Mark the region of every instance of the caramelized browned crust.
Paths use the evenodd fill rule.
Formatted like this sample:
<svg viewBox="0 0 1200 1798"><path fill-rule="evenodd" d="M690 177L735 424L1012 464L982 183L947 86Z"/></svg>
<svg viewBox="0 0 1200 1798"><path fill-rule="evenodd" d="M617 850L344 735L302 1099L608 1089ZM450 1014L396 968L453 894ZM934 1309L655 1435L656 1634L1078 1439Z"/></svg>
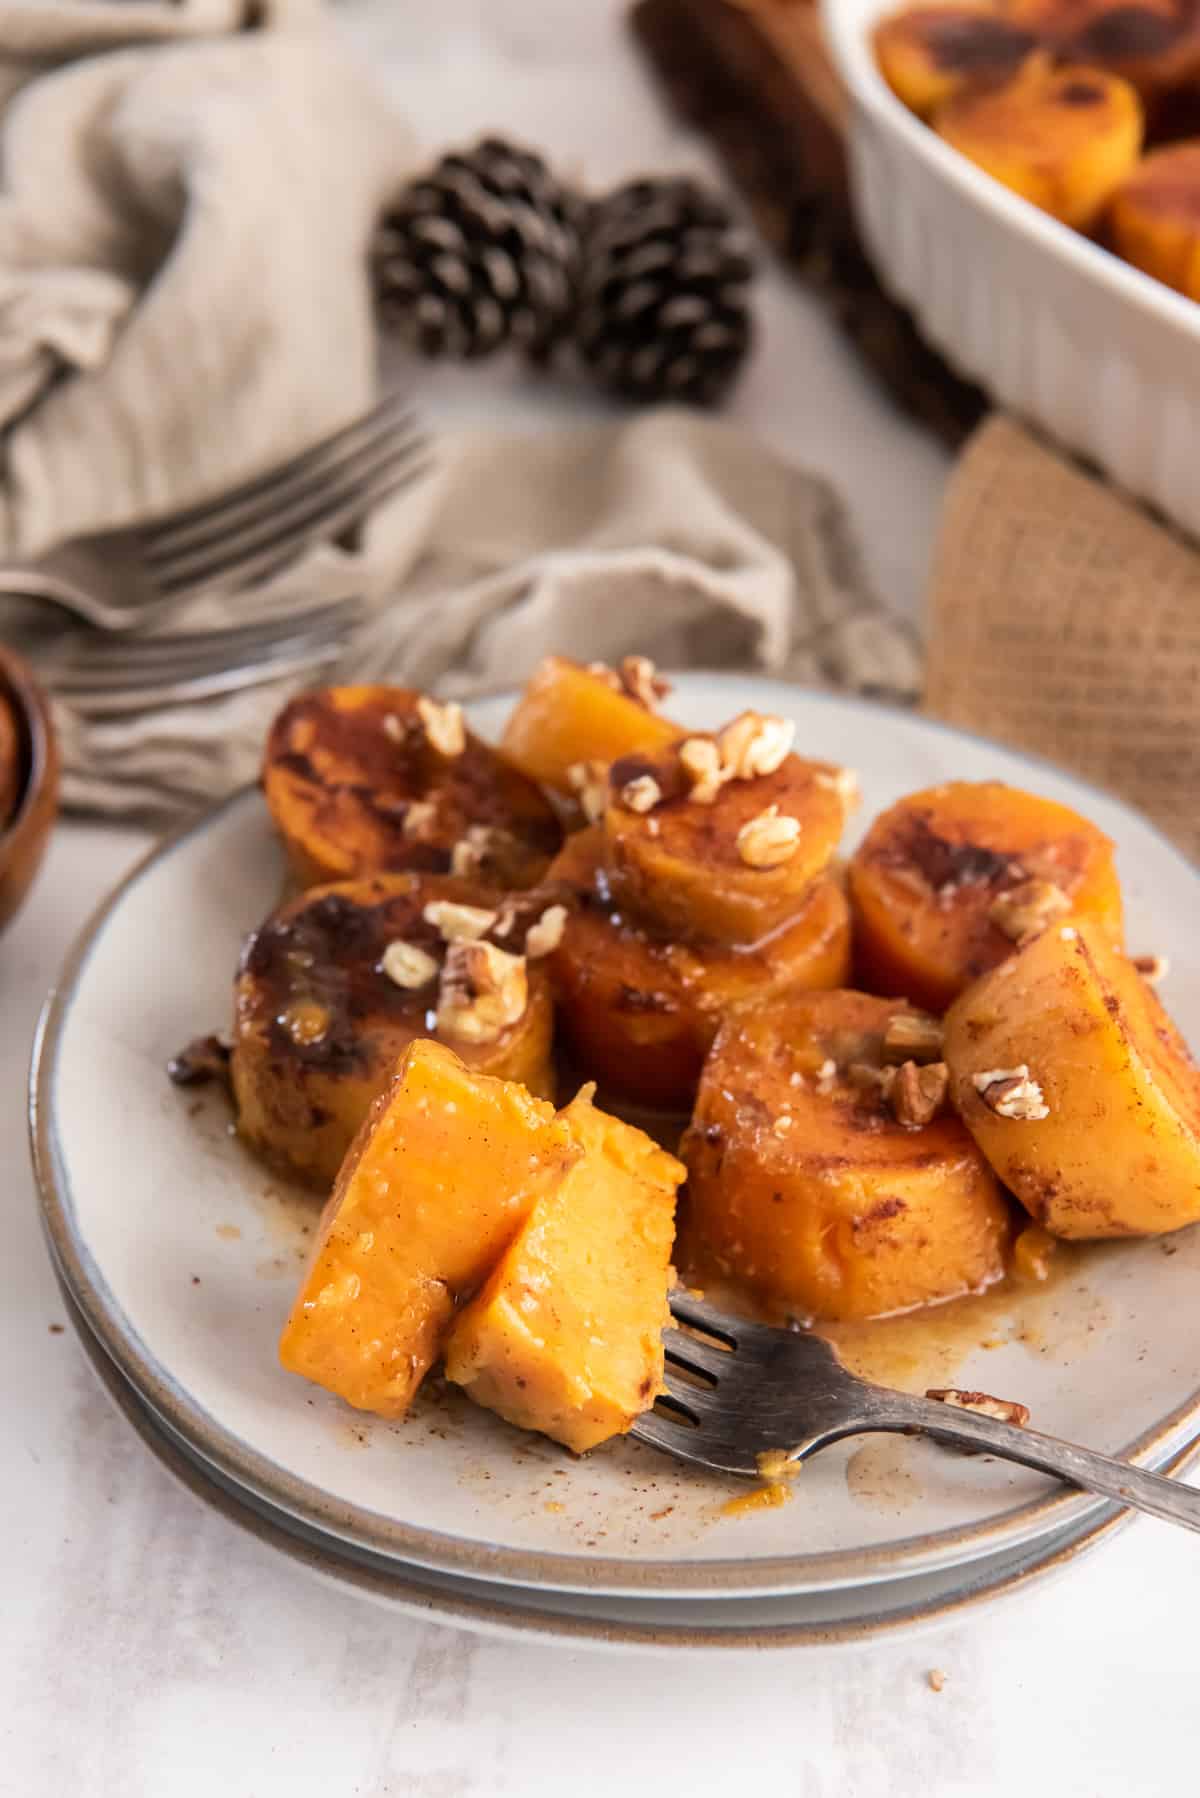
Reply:
<svg viewBox="0 0 1200 1798"><path fill-rule="evenodd" d="M1192 299L1200 299L1200 140L1164 148L1146 156L1113 197L1108 216L1111 247L1130 263Z"/></svg>
<svg viewBox="0 0 1200 1798"><path fill-rule="evenodd" d="M1100 67L1124 78L1149 96L1192 82L1200 71L1200 13L1193 0L1006 0L1005 11L1010 21L1035 33L1063 60Z"/></svg>
<svg viewBox="0 0 1200 1798"><path fill-rule="evenodd" d="M1000 12L985 0L975 0L975 4L941 4L909 6L887 17L875 28L874 44L882 75L906 106L923 118L929 118L937 107L959 93L1008 80L1038 45L1038 34Z"/></svg>
<svg viewBox="0 0 1200 1798"><path fill-rule="evenodd" d="M773 772L724 783L711 803L700 803L682 770L677 750L654 756L627 756L612 765L604 825L613 899L653 929L692 942L750 945L789 921L805 902L813 882L827 872L843 829L846 809L833 767L788 754ZM794 819L799 828L793 851L773 867L752 864L743 833L752 822L772 812L781 820ZM645 813L632 809L624 795L640 781L653 780L663 797Z"/></svg>
<svg viewBox="0 0 1200 1798"><path fill-rule="evenodd" d="M460 753L444 754L434 745L420 711L421 695L409 690L382 686L329 688L304 694L290 702L275 720L268 737L262 776L266 799L299 877L308 884L401 870L447 872L457 844L480 846L472 871L503 887L530 886L541 876L562 839L551 807L534 783L467 730Z"/></svg>
<svg viewBox="0 0 1200 1798"><path fill-rule="evenodd" d="M564 1038L581 1075L597 1080L603 1093L667 1110L690 1110L704 1060L723 1017L739 1006L785 989L836 986L848 977L850 916L840 885L830 877L815 883L789 923L751 949L679 943L629 920L614 904L604 868L602 830L597 827L571 838L554 866L553 874L578 896L551 962Z"/></svg>
<svg viewBox="0 0 1200 1798"><path fill-rule="evenodd" d="M881 1315L971 1291L1002 1277L1011 1215L988 1165L957 1118L943 1111L918 1127L904 1125L882 1081L886 1063L884 1035L903 1005L861 993L841 991L801 995L746 1009L723 1026L707 1062L693 1120L680 1151L689 1171L689 1204L681 1265L700 1282L716 1274L745 1285L761 1299L796 1316L851 1319Z"/></svg>
<svg viewBox="0 0 1200 1798"><path fill-rule="evenodd" d="M1034 880L1059 888L1069 903L1060 916L1094 916L1115 943L1122 939L1122 903L1111 841L1087 820L1063 806L997 782L953 782L909 796L878 816L849 865L849 894L854 915L856 976L869 990L906 997L934 1011L941 1011L971 980L1002 962L1014 949L1014 939L993 921L997 900Z"/></svg>
<svg viewBox="0 0 1200 1798"><path fill-rule="evenodd" d="M423 913L432 901L495 906L496 899L472 883L446 876L397 874L310 890L273 913L245 944L235 988L235 1026L231 1073L241 1135L268 1158L317 1185L330 1184L355 1133L410 1041L437 1035L438 974L446 958L447 942ZM553 1019L549 982L542 966L533 962L526 968L530 996L523 1015L491 1042L450 1044L470 1068L522 1081L537 1094L553 1093L551 1054ZM419 987L401 986L384 971L385 950L398 941L422 951L436 971Z"/></svg>

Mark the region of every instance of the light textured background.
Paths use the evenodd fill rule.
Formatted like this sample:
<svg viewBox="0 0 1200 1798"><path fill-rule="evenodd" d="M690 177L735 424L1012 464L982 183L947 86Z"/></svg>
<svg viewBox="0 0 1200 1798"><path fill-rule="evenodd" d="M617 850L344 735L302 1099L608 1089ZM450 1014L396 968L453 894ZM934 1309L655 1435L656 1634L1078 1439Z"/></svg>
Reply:
<svg viewBox="0 0 1200 1798"><path fill-rule="evenodd" d="M787 1654L700 1663L521 1647L400 1621L304 1579L180 1493L106 1404L70 1335L48 1333L61 1315L39 1236L25 1154L24 1077L35 1013L77 927L144 844L140 836L75 827L60 831L33 903L0 948L0 1194L6 1226L0 1265L0 1416L5 1420L0 1487L0 1793L5 1798L297 1798L553 1798L677 1790L683 1798L724 1798L753 1789L802 1798L1154 1797L1194 1782L1200 1557L1190 1539L1145 1521L1066 1579L935 1637L827 1659ZM543 144L598 183L645 168L701 165L702 151L668 125L619 30L615 0L346 0L343 14L432 147L498 125ZM911 609L920 591L944 469L940 454L900 422L869 388L818 314L778 276L762 286L763 342L734 410L777 444L835 476L852 502L880 588ZM438 375L431 408L460 415L559 416L577 402L499 371ZM931 1693L924 1675L934 1665L947 1670L945 1691ZM185 1172L164 1203L187 1203Z"/></svg>

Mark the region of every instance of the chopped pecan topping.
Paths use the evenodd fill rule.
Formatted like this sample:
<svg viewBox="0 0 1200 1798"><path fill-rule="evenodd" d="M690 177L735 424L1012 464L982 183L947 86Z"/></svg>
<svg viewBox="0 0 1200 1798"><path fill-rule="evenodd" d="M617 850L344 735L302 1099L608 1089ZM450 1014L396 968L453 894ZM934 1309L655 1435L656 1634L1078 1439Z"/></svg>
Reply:
<svg viewBox="0 0 1200 1798"><path fill-rule="evenodd" d="M606 663L600 660L593 660L586 665L586 671L590 674L603 681L614 690L621 691L621 682L615 670Z"/></svg>
<svg viewBox="0 0 1200 1798"><path fill-rule="evenodd" d="M1022 1427L1028 1424L1030 1416L1029 1408L1019 1402L996 1398L980 1391L953 1389L927 1389L925 1396L929 1399L996 1419L1003 1422Z"/></svg>
<svg viewBox="0 0 1200 1798"><path fill-rule="evenodd" d="M396 939L387 945L381 957L382 972L396 985L405 989L416 990L428 984L437 976L439 969L438 961L420 946Z"/></svg>
<svg viewBox="0 0 1200 1798"><path fill-rule="evenodd" d="M935 1062L922 1066L910 1059L899 1067L889 1091L889 1099L895 1119L906 1128L920 1128L932 1121L945 1107L949 1089L949 1074L945 1062Z"/></svg>
<svg viewBox="0 0 1200 1798"><path fill-rule="evenodd" d="M382 720L382 729L385 735L393 742L399 744L405 741L406 733L406 728L404 723L396 713L386 713Z"/></svg>
<svg viewBox="0 0 1200 1798"><path fill-rule="evenodd" d="M717 739L722 763L727 779L747 780L775 772L781 765L791 749L795 732L794 721L748 711L734 720L718 733Z"/></svg>
<svg viewBox="0 0 1200 1798"><path fill-rule="evenodd" d="M438 754L451 759L463 753L466 746L465 726L461 706L455 702L440 703L424 694L417 699L417 710L428 741Z"/></svg>
<svg viewBox="0 0 1200 1798"><path fill-rule="evenodd" d="M846 1069L846 1077L851 1084L864 1091L881 1093L886 1099L896 1078L897 1070L895 1066L877 1066L870 1063L858 1061L849 1064Z"/></svg>
<svg viewBox="0 0 1200 1798"><path fill-rule="evenodd" d="M493 1041L523 1016L528 1000L528 982L525 956L512 955L490 943L473 940L452 941L443 968L437 1011L437 1027L443 1034L459 1041L479 1044Z"/></svg>
<svg viewBox="0 0 1200 1798"><path fill-rule="evenodd" d="M567 777L572 790L577 796L585 816L590 823L597 822L603 815L607 804L608 790L607 765L601 761L593 759L571 764L567 770Z"/></svg>
<svg viewBox="0 0 1200 1798"><path fill-rule="evenodd" d="M422 837L433 825L436 818L436 807L432 802L417 800L409 803L404 814L402 829L406 837Z"/></svg>
<svg viewBox="0 0 1200 1798"><path fill-rule="evenodd" d="M937 1061L942 1054L943 1032L940 1020L926 1013L914 1012L896 1012L889 1021L883 1037L883 1052L887 1060L897 1063L911 1060L920 1063Z"/></svg>
<svg viewBox="0 0 1200 1798"><path fill-rule="evenodd" d="M619 664L619 682L626 694L649 711L655 711L658 700L670 693L670 683L658 675L655 665L650 658L640 655L626 655Z"/></svg>
<svg viewBox="0 0 1200 1798"><path fill-rule="evenodd" d="M497 911L446 900L429 902L423 909L424 920L432 925L447 942L474 941L486 935L497 923Z"/></svg>
<svg viewBox="0 0 1200 1798"><path fill-rule="evenodd" d="M680 764L690 783L690 800L700 804L712 804L728 777L722 767L721 754L716 742L709 738L696 737L685 740L678 751Z"/></svg>
<svg viewBox="0 0 1200 1798"><path fill-rule="evenodd" d="M1041 879L1028 879L1000 894L993 900L988 911L989 920L1014 942L1021 943L1038 934L1057 919L1071 910L1071 901L1067 894L1053 882Z"/></svg>
<svg viewBox="0 0 1200 1798"><path fill-rule="evenodd" d="M973 1084L987 1107L999 1116L1022 1121L1038 1121L1048 1116L1049 1112L1041 1086L1031 1077L1028 1065L1022 1064L1016 1068L987 1070L973 1076Z"/></svg>
<svg viewBox="0 0 1200 1798"><path fill-rule="evenodd" d="M643 774L626 783L621 790L620 796L622 804L632 812L644 814L650 812L663 798L662 790L657 781L652 775Z"/></svg>
<svg viewBox="0 0 1200 1798"><path fill-rule="evenodd" d="M779 814L778 805L772 804L740 828L736 841L739 854L743 862L756 869L768 869L783 865L792 858L799 844L801 826L797 818Z"/></svg>
<svg viewBox="0 0 1200 1798"><path fill-rule="evenodd" d="M474 824L468 827L464 837L454 845L451 855L451 874L463 877L475 877L485 870L494 871L503 867L517 847L516 841L511 832L497 826Z"/></svg>
<svg viewBox="0 0 1200 1798"><path fill-rule="evenodd" d="M558 947L562 940L567 917L567 908L559 903L547 908L536 922L531 925L526 935L525 954L530 959L537 959L549 954Z"/></svg>

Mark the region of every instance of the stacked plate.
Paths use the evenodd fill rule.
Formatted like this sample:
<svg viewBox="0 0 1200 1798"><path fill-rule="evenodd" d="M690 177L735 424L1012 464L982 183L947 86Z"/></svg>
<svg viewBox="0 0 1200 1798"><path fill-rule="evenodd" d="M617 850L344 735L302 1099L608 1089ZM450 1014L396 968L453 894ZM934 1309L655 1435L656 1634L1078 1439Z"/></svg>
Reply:
<svg viewBox="0 0 1200 1798"><path fill-rule="evenodd" d="M610 1445L582 1460L510 1428L434 1380L404 1424L363 1417L281 1371L274 1349L317 1220L317 1205L263 1171L232 1136L221 1095L181 1093L166 1082L163 1064L189 1038L224 1021L240 940L278 900L284 870L260 796L247 790L156 853L117 892L85 934L46 1010L35 1056L32 1097L34 1148L48 1238L76 1328L105 1385L149 1448L203 1499L304 1567L394 1606L481 1628L642 1648L827 1646L943 1619L1070 1563L1117 1526L1112 1507L985 1458L954 1457L923 1441L884 1437L839 1445L805 1468L790 1503L774 1509L730 1505L740 1488L698 1475L631 1441ZM897 1384L978 1386L1026 1402L1040 1427L1161 1468L1181 1466L1200 1425L1199 1233L1083 1253L1047 1288L929 1315L919 1327L882 1324L864 1348ZM671 703L686 725L713 726L746 707L795 716L803 751L855 767L863 784L865 820L905 792L946 779L1004 778L1077 807L1118 841L1132 942L1172 957L1170 1005L1193 1042L1200 1041L1200 971L1187 938L1200 884L1194 871L1142 820L1054 770L927 722L763 682L710 675L683 679ZM472 720L486 734L504 713L491 701Z"/></svg>

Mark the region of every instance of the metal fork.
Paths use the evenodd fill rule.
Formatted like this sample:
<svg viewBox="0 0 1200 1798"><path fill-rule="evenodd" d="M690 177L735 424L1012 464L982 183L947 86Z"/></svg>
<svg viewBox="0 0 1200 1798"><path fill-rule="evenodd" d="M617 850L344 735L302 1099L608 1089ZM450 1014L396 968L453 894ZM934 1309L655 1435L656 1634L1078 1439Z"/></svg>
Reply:
<svg viewBox="0 0 1200 1798"><path fill-rule="evenodd" d="M788 1463L799 1465L829 1445L848 1436L872 1432L922 1432L943 1443L989 1453L1019 1463L1163 1519L1200 1531L1200 1493L1156 1474L1044 1434L936 1400L879 1387L848 1372L829 1343L809 1332L794 1332L743 1321L685 1293L670 1299L677 1328L665 1331L666 1392L634 1426L632 1434L667 1453L715 1471L759 1477L759 1455L783 1452Z"/></svg>
<svg viewBox="0 0 1200 1798"><path fill-rule="evenodd" d="M0 594L47 600L103 631L121 632L148 623L200 591L248 585L280 569L316 540L332 538L379 503L420 477L429 465L428 443L406 401L395 395L341 431L281 465L213 499L137 527L79 537L59 545L32 563L0 566Z"/></svg>
<svg viewBox="0 0 1200 1798"><path fill-rule="evenodd" d="M53 695L80 718L110 716L211 697L325 666L339 657L348 634L363 614L359 600L344 600L317 607L301 615L192 634L142 638L119 637L78 639L36 657L36 672Z"/></svg>

